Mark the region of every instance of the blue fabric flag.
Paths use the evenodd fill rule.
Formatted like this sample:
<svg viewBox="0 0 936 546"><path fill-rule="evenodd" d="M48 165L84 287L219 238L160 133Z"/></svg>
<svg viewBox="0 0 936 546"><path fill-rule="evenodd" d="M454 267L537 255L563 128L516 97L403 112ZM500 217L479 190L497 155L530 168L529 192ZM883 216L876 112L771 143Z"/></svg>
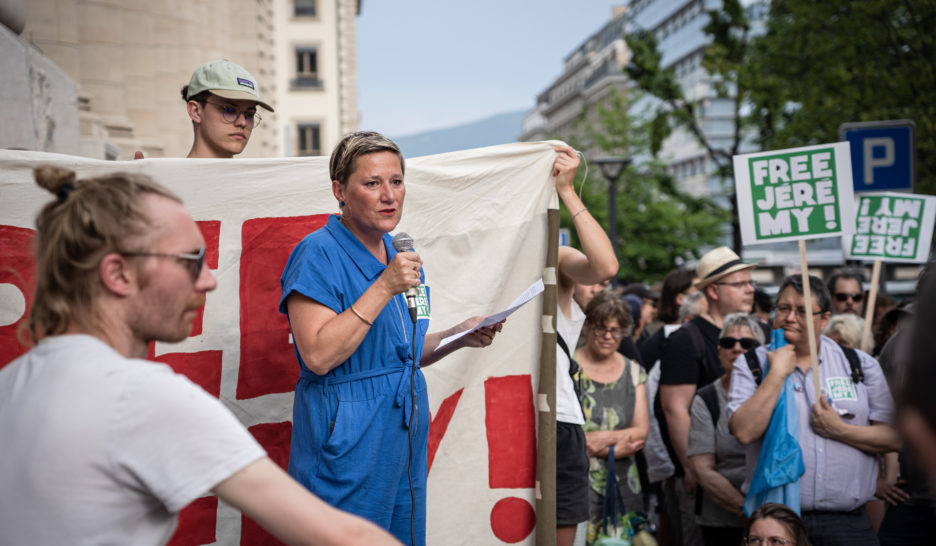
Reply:
<svg viewBox="0 0 936 546"><path fill-rule="evenodd" d="M768 502L784 504L800 515L800 495L799 478L806 471L798 441L798 414L794 397L793 379L792 375L787 377L773 412L766 432L752 479L744 504L744 510L748 516L761 505ZM773 351L786 344L782 330L774 330L769 350ZM764 378L767 374L769 363L765 361L763 367Z"/></svg>

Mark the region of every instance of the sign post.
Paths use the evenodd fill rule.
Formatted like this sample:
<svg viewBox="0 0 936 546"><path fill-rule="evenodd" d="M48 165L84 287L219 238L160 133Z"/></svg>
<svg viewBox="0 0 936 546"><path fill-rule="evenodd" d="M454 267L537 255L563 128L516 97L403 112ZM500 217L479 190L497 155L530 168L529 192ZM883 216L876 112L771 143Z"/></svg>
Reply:
<svg viewBox="0 0 936 546"><path fill-rule="evenodd" d="M838 143L733 156L739 217L744 245L794 240L799 242L800 257L804 291L807 305L812 301L804 240L847 234L854 226L854 201L852 183L852 166L849 143ZM821 391L816 348L816 334L812 320L806 320L814 385L818 403Z"/></svg>

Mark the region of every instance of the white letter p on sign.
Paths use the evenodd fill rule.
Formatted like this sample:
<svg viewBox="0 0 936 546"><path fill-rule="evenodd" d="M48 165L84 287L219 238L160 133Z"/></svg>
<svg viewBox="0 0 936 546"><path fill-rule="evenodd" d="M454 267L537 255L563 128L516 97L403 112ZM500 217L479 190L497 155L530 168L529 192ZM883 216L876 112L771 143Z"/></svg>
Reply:
<svg viewBox="0 0 936 546"><path fill-rule="evenodd" d="M877 138L868 138L863 140L864 178L864 184L869 185L874 184L874 169L880 167L889 167L893 165L895 160L895 147L894 140L889 137L879 137ZM883 157L874 157L874 148L884 148L884 153Z"/></svg>

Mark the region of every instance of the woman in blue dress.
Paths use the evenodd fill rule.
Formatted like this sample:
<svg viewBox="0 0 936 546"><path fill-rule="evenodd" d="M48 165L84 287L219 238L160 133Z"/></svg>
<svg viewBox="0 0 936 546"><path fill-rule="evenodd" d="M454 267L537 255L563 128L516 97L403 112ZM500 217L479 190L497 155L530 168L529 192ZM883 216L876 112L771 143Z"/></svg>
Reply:
<svg viewBox="0 0 936 546"><path fill-rule="evenodd" d="M341 216L331 215L324 227L306 236L294 249L282 275L280 311L288 315L301 372L295 394L289 473L325 501L377 523L408 544L424 544L429 412L425 381L420 369L460 347L488 347L501 325L478 329L440 348L438 343L447 336L476 327L481 318L475 317L447 330L428 335L429 297L419 255L412 251L396 252L389 234L401 219L405 193L404 159L396 144L375 132L360 132L347 135L334 149L329 162L333 194L340 204ZM404 291L416 289L416 319L411 318Z"/></svg>

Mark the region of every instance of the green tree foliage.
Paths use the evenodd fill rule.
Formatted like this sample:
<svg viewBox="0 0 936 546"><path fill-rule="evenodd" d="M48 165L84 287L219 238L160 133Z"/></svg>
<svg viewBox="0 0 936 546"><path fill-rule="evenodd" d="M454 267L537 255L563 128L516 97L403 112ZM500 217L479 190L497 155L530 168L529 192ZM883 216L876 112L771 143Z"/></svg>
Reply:
<svg viewBox="0 0 936 546"><path fill-rule="evenodd" d="M616 92L584 112L578 124L581 141L571 142L577 149L592 150L590 156L619 156L642 159L626 167L618 182L616 203L617 215L617 248L620 267L618 278L623 281L655 282L686 260L699 257L698 248L718 242L728 215L710 199L694 197L682 191L660 162L652 158L650 152L653 120L637 119L628 112L627 97L621 92ZM596 165L589 165L582 196L592 215L604 226L609 226L608 185ZM562 225L571 226L567 211L562 213ZM580 167L579 176L583 176L585 169Z"/></svg>
<svg viewBox="0 0 936 546"><path fill-rule="evenodd" d="M916 123L916 154L917 192L936 194L936 0L772 0L765 36L758 39L755 66L759 83L751 98L755 107L750 120L757 128L764 149L775 149L837 141L839 124L848 122L911 119Z"/></svg>

